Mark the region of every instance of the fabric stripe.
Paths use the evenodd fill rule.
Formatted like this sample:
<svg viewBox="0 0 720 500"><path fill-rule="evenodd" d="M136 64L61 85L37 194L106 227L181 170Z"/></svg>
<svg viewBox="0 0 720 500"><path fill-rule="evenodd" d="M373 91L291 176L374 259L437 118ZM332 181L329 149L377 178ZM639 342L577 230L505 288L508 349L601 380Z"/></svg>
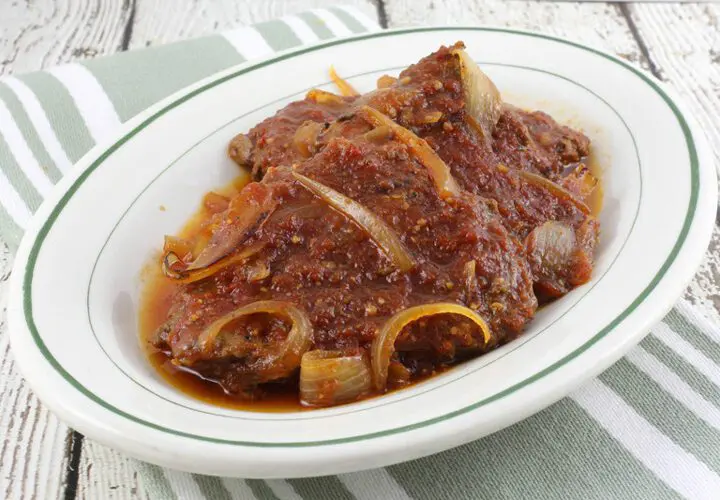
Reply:
<svg viewBox="0 0 720 500"><path fill-rule="evenodd" d="M660 323L653 328L652 334L670 348L681 356L701 373L709 380L718 387L720 387L720 368L702 353L696 349L682 337L676 333L664 323Z"/></svg>
<svg viewBox="0 0 720 500"><path fill-rule="evenodd" d="M712 383L694 367L688 363L670 348L660 341L653 335L648 335L641 344L643 348L668 367L705 399L713 403L720 408L720 388Z"/></svg>
<svg viewBox="0 0 720 500"><path fill-rule="evenodd" d="M246 483L250 488L255 496L259 500L280 500L265 481L261 480L247 479Z"/></svg>
<svg viewBox="0 0 720 500"><path fill-rule="evenodd" d="M0 183L3 196L3 202L8 210L13 216L20 226L24 228L30 216L24 216L28 212L33 212L40 204L43 199L16 161L16 158L11 151L3 133L3 125L9 121L1 117L4 106L0 101L0 170L4 174ZM23 200L17 204L18 199ZM8 194L14 189L14 193Z"/></svg>
<svg viewBox="0 0 720 500"><path fill-rule="evenodd" d="M720 434L713 428L667 393L656 383L626 360L622 359L600 376L600 380L620 397L660 432L705 463L716 469L720 469Z"/></svg>
<svg viewBox="0 0 720 500"><path fill-rule="evenodd" d="M600 381L595 378L572 396L573 400L577 403L633 455L667 484L680 494L688 498L697 499L716 499L715 492L720 491L720 478L705 464L683 449L652 425L615 393ZM624 483L635 486L636 481ZM643 494L651 495L643 489Z"/></svg>
<svg viewBox="0 0 720 500"><path fill-rule="evenodd" d="M382 498L386 500L411 500L405 491L385 469L381 468L358 472L338 475L337 477L352 495L359 500L374 500L378 498Z"/></svg>
<svg viewBox="0 0 720 500"><path fill-rule="evenodd" d="M181 89L219 71L244 61L234 48L226 39L220 36L210 36L195 40L175 43L151 49L126 52L109 58L100 58L83 62L100 83L114 105L122 121L126 121L160 100Z"/></svg>
<svg viewBox="0 0 720 500"><path fill-rule="evenodd" d="M69 64L52 68L48 71L54 76L65 86L72 97L95 143L100 143L107 139L120 125L120 118L112 102L97 79L85 66L78 64Z"/></svg>
<svg viewBox="0 0 720 500"><path fill-rule="evenodd" d="M61 172L66 171L72 164L66 152L55 133L38 99L32 91L22 81L10 75L2 80L17 97L19 101L24 108L31 122L47 152L51 160Z"/></svg>
<svg viewBox="0 0 720 500"><path fill-rule="evenodd" d="M42 175L43 180L47 178L52 185L60 179L62 175L49 155L42 143L41 140L24 107L16 95L5 82L0 82L0 99L4 101L7 108L10 114L27 145L32 156L37 163Z"/></svg>
<svg viewBox="0 0 720 500"><path fill-rule="evenodd" d="M683 316L673 309L666 317L664 321L674 331L681 336L698 350L711 359L717 364L720 370L720 346L706 335L702 334L697 327L690 322Z"/></svg>
<svg viewBox="0 0 720 500"><path fill-rule="evenodd" d="M673 491L636 459L571 400L564 399L551 407L508 428L479 440L433 456L388 467L388 471L407 492L410 497L420 500L433 500L438 498L539 499L569 498L578 499L637 499L639 489L648 498L677 498Z"/></svg>
<svg viewBox="0 0 720 500"><path fill-rule="evenodd" d="M278 51L296 47L301 44L300 40L290 28L287 24L279 20L257 23L255 26L266 42L274 51Z"/></svg>
<svg viewBox="0 0 720 500"><path fill-rule="evenodd" d="M144 463L140 463L141 471L141 479L142 485L149 498L153 499L174 500L177 498L163 471L160 467L150 464Z"/></svg>
<svg viewBox="0 0 720 500"><path fill-rule="evenodd" d="M324 477L294 479L288 479L287 481L293 488L301 498L309 499L326 498L336 500L354 500L353 495L346 489L341 481L335 476L326 476ZM379 492L377 498L386 498L383 492Z"/></svg>
<svg viewBox="0 0 720 500"><path fill-rule="evenodd" d="M639 346L626 355L625 359L635 367L647 375L664 390L709 425L720 431L720 410L711 404L696 392L678 376L656 358Z"/></svg>
<svg viewBox="0 0 720 500"><path fill-rule="evenodd" d="M250 26L245 26L222 34L227 40L238 52L245 60L259 59L270 55L274 52L271 46L265 40L258 30Z"/></svg>
<svg viewBox="0 0 720 500"><path fill-rule="evenodd" d="M330 12L337 18L342 21L345 26L353 33L360 33L366 31L365 27L354 17L344 10L336 7L332 7L327 10Z"/></svg>
<svg viewBox="0 0 720 500"><path fill-rule="evenodd" d="M318 41L319 37L315 33L304 21L296 17L288 17L281 20L289 26L289 27L303 44L307 44Z"/></svg>
<svg viewBox="0 0 720 500"><path fill-rule="evenodd" d="M352 31L332 12L326 9L316 9L312 11L336 37L352 35Z"/></svg>
<svg viewBox="0 0 720 500"><path fill-rule="evenodd" d="M45 72L35 72L18 77L36 96L62 146L73 163L77 161L95 144L72 98L67 90L56 78Z"/></svg>
<svg viewBox="0 0 720 500"><path fill-rule="evenodd" d="M301 496L297 494L297 493L293 488L287 481L280 479L275 479L273 480L267 480L265 481L270 488L277 497L281 500L303 500Z"/></svg>
<svg viewBox="0 0 720 500"><path fill-rule="evenodd" d="M196 474L192 474L194 479L205 498L216 500L233 500L232 497L219 478L215 477Z"/></svg>
<svg viewBox="0 0 720 500"><path fill-rule="evenodd" d="M675 310L687 319L687 321L695 326L699 332L707 336L716 343L720 344L720 325L715 324L702 314L695 310L688 302L682 299L676 304Z"/></svg>
<svg viewBox="0 0 720 500"><path fill-rule="evenodd" d="M334 8L342 10L346 12L356 20L364 27L364 31L374 31L379 29L379 25L375 21L371 19L363 12L355 6L347 5L341 5Z"/></svg>
<svg viewBox="0 0 720 500"><path fill-rule="evenodd" d="M255 500L256 497L251 487L243 479L229 478L222 478L221 481L225 488L234 500Z"/></svg>
<svg viewBox="0 0 720 500"><path fill-rule="evenodd" d="M172 469L165 468L163 471L172 489L178 500L195 500L203 498L202 493L198 485L193 478L192 474Z"/></svg>
<svg viewBox="0 0 720 500"><path fill-rule="evenodd" d="M320 39L325 39L332 38L333 34L321 19L313 12L304 12L297 15L302 19L313 31Z"/></svg>
<svg viewBox="0 0 720 500"><path fill-rule="evenodd" d="M32 186L33 190L41 196L45 195L51 190L53 185L48 176L41 166L24 138L22 133L5 103L0 99L0 133L4 137L6 146L15 159L19 167L17 175L24 177ZM14 181L8 172L11 182Z"/></svg>
<svg viewBox="0 0 720 500"><path fill-rule="evenodd" d="M0 136L0 201L15 224L19 227L24 229L31 218L31 213L28 206L20 197L14 186L10 182L4 173L2 166L9 168L13 165L11 163L12 158L4 158L3 151L6 149L3 147L4 141Z"/></svg>
<svg viewBox="0 0 720 500"><path fill-rule="evenodd" d="M17 249L22 238L23 230L6 210L2 203L8 203L6 198L2 197L2 189L0 189L0 236L2 237L2 241L6 244L13 250Z"/></svg>

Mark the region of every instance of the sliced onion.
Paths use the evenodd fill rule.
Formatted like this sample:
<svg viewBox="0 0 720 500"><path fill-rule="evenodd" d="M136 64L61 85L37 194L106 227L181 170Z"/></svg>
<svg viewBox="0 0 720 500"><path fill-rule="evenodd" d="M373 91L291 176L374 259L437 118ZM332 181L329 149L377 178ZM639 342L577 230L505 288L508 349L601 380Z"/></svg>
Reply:
<svg viewBox="0 0 720 500"><path fill-rule="evenodd" d="M464 265L464 269L466 290L468 297L472 296L476 292L478 284L476 272L476 262L474 259L469 261Z"/></svg>
<svg viewBox="0 0 720 500"><path fill-rule="evenodd" d="M501 99L499 91L489 78L463 49L458 48L452 51L458 58L465 99L465 104L468 114L474 121L486 141L490 141L496 124L501 114Z"/></svg>
<svg viewBox="0 0 720 500"><path fill-rule="evenodd" d="M178 271L173 270L174 268L183 267L180 260L175 253L169 252L165 255L162 265L163 273L168 277L181 283L191 283L211 276L232 265L243 262L259 252L266 245L263 243L255 243L244 248L238 252L230 255L204 268Z"/></svg>
<svg viewBox="0 0 720 500"><path fill-rule="evenodd" d="M523 170L515 170L521 178L530 184L543 188L550 192L559 198L566 200L573 204L585 214L590 214L591 212L589 207L584 202L580 200L572 193L558 184L540 175ZM504 172L510 172L509 168L503 165L498 165L498 169Z"/></svg>
<svg viewBox="0 0 720 500"><path fill-rule="evenodd" d="M308 190L325 201L335 209L350 218L367 232L384 253L400 271L406 272L414 267L415 262L395 232L378 217L364 206L348 197L319 182L304 176L294 171L293 176Z"/></svg>
<svg viewBox="0 0 720 500"><path fill-rule="evenodd" d="M389 75L383 75L377 79L377 88L380 89L391 87L393 85L398 81L398 79Z"/></svg>
<svg viewBox="0 0 720 500"><path fill-rule="evenodd" d="M270 269L265 262L257 262L247 268L247 278L248 282L255 282L260 281L266 278L270 275Z"/></svg>
<svg viewBox="0 0 720 500"><path fill-rule="evenodd" d="M370 391L372 387L372 379L370 369L365 355L361 352L349 355L339 351L313 350L302 355L299 385L301 401L304 405L317 406L330 406L353 401Z"/></svg>
<svg viewBox="0 0 720 500"><path fill-rule="evenodd" d="M584 164L580 164L575 168L565 177L561 181L562 187L563 187L583 200L588 200L597 187L599 182L597 178L593 175L588 167Z"/></svg>
<svg viewBox="0 0 720 500"><path fill-rule="evenodd" d="M206 194L203 199L203 206L209 213L213 214L220 213L227 209L229 205L230 200L226 197L220 194L211 191Z"/></svg>
<svg viewBox="0 0 720 500"><path fill-rule="evenodd" d="M317 89L312 89L306 93L306 99L310 100L318 104L324 105L335 106L335 107L344 106L347 104L344 99L340 96L323 90Z"/></svg>
<svg viewBox="0 0 720 500"><path fill-rule="evenodd" d="M526 247L529 254L533 259L539 263L542 269L553 272L556 272L567 268L572 258L576 245L576 239L573 229L567 225L556 221L548 221L543 224L535 228L528 236L526 242Z"/></svg>
<svg viewBox="0 0 720 500"><path fill-rule="evenodd" d="M293 144L297 151L305 158L311 157L315 151L318 136L323 129L323 124L313 121L308 120L303 123L296 131L293 138Z"/></svg>
<svg viewBox="0 0 720 500"><path fill-rule="evenodd" d="M195 248L193 254L179 256L168 243L167 238L163 259L163 270L168 277L178 279L195 275L194 271L201 271L213 267L212 274L225 267L228 263L215 268L213 265L232 255L249 236L260 228L277 207L278 201L269 187L259 183L250 183L240 193L231 200L227 210L212 217L211 222L195 237ZM210 274L201 273L197 276L205 277ZM194 278L189 281L195 281L202 278ZM233 259L230 263L237 262Z"/></svg>
<svg viewBox="0 0 720 500"><path fill-rule="evenodd" d="M432 124L436 123L441 120L444 114L440 111L429 111L420 117L417 121L417 123L422 124Z"/></svg>
<svg viewBox="0 0 720 500"><path fill-rule="evenodd" d="M329 75L331 79L335 84L338 88L343 96L356 96L360 95L348 82L339 76L332 65L331 65L329 69Z"/></svg>
<svg viewBox="0 0 720 500"><path fill-rule="evenodd" d="M422 139L406 128L398 124L381 112L369 106L363 106L358 110L362 117L375 127L385 126L389 128L401 142L408 146L410 150L417 158L429 171L442 197L445 197L458 194L460 189L452 175L450 169L445 163L428 144L425 140Z"/></svg>
<svg viewBox="0 0 720 500"><path fill-rule="evenodd" d="M256 362L253 368L254 375L267 381L285 377L291 374L300 364L302 356L310 347L312 343L312 325L306 313L291 302L268 300L255 302L241 307L215 321L200 334L197 341L197 346L202 353L209 353L219 333L230 323L242 317L260 313L274 314L286 317L292 322L292 326L286 338L282 344L271 349L267 356ZM242 353L238 353L240 358Z"/></svg>
<svg viewBox="0 0 720 500"><path fill-rule="evenodd" d="M387 141L391 139L393 134L389 127L384 126L380 126L372 129L364 134L364 136L368 141L378 143L382 143Z"/></svg>
<svg viewBox="0 0 720 500"><path fill-rule="evenodd" d="M392 356L395 351L395 341L404 328L409 324L425 317L441 314L455 314L463 316L471 320L481 329L486 344L490 342L491 336L489 328L481 316L469 308L455 303L435 303L411 307L397 313L388 320L375 338L371 347L371 362L374 385L377 390L382 391L386 388L388 375L388 368Z"/></svg>

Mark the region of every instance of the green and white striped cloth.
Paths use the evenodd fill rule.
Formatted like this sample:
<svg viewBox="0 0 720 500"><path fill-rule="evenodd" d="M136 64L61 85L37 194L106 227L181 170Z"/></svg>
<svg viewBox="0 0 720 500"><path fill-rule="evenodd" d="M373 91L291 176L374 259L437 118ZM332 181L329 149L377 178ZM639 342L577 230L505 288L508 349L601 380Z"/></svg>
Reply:
<svg viewBox="0 0 720 500"><path fill-rule="evenodd" d="M199 476L136 462L150 499L190 498L283 500L334 499L547 498L667 498L720 499L720 329L682 300L638 347L606 372L560 402L517 425L473 443L431 457L381 469L321 478L265 481ZM53 68L46 71L0 79L0 237L12 247L16 246L26 224L54 183L94 144L111 136L121 123L172 92L226 67L298 45L379 28L371 19L353 8L341 7L315 11L239 29L220 35Z"/></svg>

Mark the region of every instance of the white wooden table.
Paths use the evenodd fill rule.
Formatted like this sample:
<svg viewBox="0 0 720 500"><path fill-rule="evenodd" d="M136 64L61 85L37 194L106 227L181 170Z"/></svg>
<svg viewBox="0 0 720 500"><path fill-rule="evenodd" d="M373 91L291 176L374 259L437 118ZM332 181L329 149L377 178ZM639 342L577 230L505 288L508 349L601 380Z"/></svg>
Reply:
<svg viewBox="0 0 720 500"><path fill-rule="evenodd" d="M677 91L695 114L711 140L717 165L720 156L720 4L636 3L601 2L579 3L496 0L61 0L1 0L0 5L0 75L34 70L61 63L199 36L300 11L342 2L362 6L386 28L418 24L490 24L539 30L603 48L642 65ZM113 499L146 498L130 460L120 454L85 438L58 421L37 400L23 382L12 360L4 318L7 282L11 267L9 252L0 241L0 499L29 498L84 498ZM720 322L720 229L717 225L704 263L687 290L686 297L703 308L709 316Z"/></svg>

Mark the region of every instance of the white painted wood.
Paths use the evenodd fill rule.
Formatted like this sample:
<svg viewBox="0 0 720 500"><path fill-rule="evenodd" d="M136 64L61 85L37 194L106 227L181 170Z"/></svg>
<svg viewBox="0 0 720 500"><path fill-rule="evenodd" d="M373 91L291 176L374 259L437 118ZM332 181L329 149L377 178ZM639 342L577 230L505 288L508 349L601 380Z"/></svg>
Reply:
<svg viewBox="0 0 720 500"><path fill-rule="evenodd" d="M117 0L110 1L94 0L53 0L35 1L0 1L0 75L12 72L25 72L60 63L114 53L120 48L124 31L125 23L129 14L128 2Z"/></svg>
<svg viewBox="0 0 720 500"><path fill-rule="evenodd" d="M116 52L120 48L129 10L128 2L92 0L49 0L40 2L9 1L0 2L0 75L30 71L57 64ZM5 283L10 271L9 255L5 246L0 241L0 303L4 305L0 312L0 499L27 498L57 498L63 495L65 478L67 427L41 406L26 386L14 365L9 349L6 326L4 321Z"/></svg>
<svg viewBox="0 0 720 500"><path fill-rule="evenodd" d="M248 1L226 0L197 0L172 2L172 9L168 0L137 0L135 21L130 45L130 49L166 43L209 34L301 12L316 8L322 8L340 4L358 6L372 19L376 18L376 7L368 0L262 0Z"/></svg>
<svg viewBox="0 0 720 500"><path fill-rule="evenodd" d="M390 27L424 24L483 24L534 30L567 38L608 50L635 62L641 61L641 55L624 18L616 6L605 3L593 3L516 1L496 0L385 0L387 14Z"/></svg>
<svg viewBox="0 0 720 500"><path fill-rule="evenodd" d="M659 69L661 75L680 96L695 116L708 137L715 156L716 166L720 170L720 4L635 4L629 8L630 14L647 46L649 54ZM701 268L685 295L693 303L702 307L706 315L720 322L720 229L716 228L712 243Z"/></svg>
<svg viewBox="0 0 720 500"><path fill-rule="evenodd" d="M101 444L85 439L79 467L79 474L77 494L77 499L127 500L134 499L143 500L148 498L147 494L141 486L137 471L133 465L131 459Z"/></svg>
<svg viewBox="0 0 720 500"><path fill-rule="evenodd" d="M11 260L7 247L0 242L0 498L6 499L35 498L57 498L61 493L65 466L65 444L67 428L43 407L25 385L13 362L9 346L7 327L4 319L7 299L6 292Z"/></svg>

